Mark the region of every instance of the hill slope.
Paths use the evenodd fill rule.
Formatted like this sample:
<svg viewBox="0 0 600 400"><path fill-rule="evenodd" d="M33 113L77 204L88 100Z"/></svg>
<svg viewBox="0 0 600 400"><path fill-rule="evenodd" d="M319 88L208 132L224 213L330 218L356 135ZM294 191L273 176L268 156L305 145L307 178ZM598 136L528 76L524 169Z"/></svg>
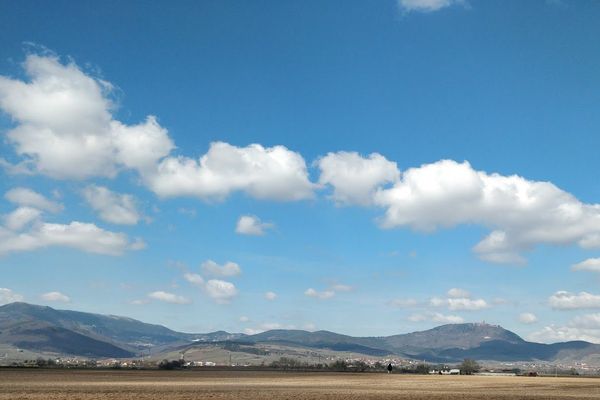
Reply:
<svg viewBox="0 0 600 400"><path fill-rule="evenodd" d="M464 349L468 349L476 347L486 342L495 340L510 343L521 343L525 341L514 333L499 326L482 323L464 323L462 324L449 324L423 331L391 336L384 338L385 344L396 352L405 353L416 353L431 350L442 350L454 348Z"/></svg>
<svg viewBox="0 0 600 400"><path fill-rule="evenodd" d="M148 324L130 318L57 309L23 303L12 303L0 307L0 344L18 347L26 350L93 357L130 357L135 355L161 352L180 351L200 342L217 344L221 346L233 346L231 341L242 340L250 345L245 347L246 351L260 352L251 344L265 344L307 348L319 351L352 353L375 357L394 355L434 362L455 362L467 358L500 361L560 360L600 362L600 345L580 341L549 344L527 342L517 335L499 326L480 323L450 324L423 331L384 337L354 337L327 331L273 330L249 336L221 331L204 334L193 334L177 332L160 325Z"/></svg>
<svg viewBox="0 0 600 400"><path fill-rule="evenodd" d="M71 355L75 355L93 358L100 357L120 358L135 356L132 352L119 347L107 342L95 339L90 337L67 329L35 321L21 323L5 328L0 331L0 343L6 344L36 352L46 352Z"/></svg>
<svg viewBox="0 0 600 400"><path fill-rule="evenodd" d="M421 356L428 353L433 355L448 349L468 349L475 348L489 341L500 341L513 344L524 343L524 340L514 333L494 325L475 323L466 323L464 324L450 324L437 327L429 330L385 337L354 337L327 331L310 332L299 330L273 330L250 336L245 339L257 342L276 342L300 345L318 348L327 348L331 349L340 348L357 350L363 348L362 354L372 354L384 352L389 354L412 355L417 355Z"/></svg>
<svg viewBox="0 0 600 400"><path fill-rule="evenodd" d="M99 357L129 357L143 350L179 345L196 340L202 341L225 340L240 337L223 331L206 334L189 334L174 331L160 325L148 324L131 318L108 315L103 315L67 310L57 310L53 308L18 302L0 306L0 342L31 350L46 351L68 354Z"/></svg>
<svg viewBox="0 0 600 400"><path fill-rule="evenodd" d="M499 326L482 323L465 323L463 324L447 324L428 330L384 337L353 337L326 331L311 332L295 330L273 330L246 337L245 340L261 343L280 343L340 351L348 351L376 356L387 354L393 354L433 362L457 362L467 358L494 361L522 361L543 360L547 361L566 360L576 360L600 361L600 345L580 341L546 344L527 342L518 335Z"/></svg>

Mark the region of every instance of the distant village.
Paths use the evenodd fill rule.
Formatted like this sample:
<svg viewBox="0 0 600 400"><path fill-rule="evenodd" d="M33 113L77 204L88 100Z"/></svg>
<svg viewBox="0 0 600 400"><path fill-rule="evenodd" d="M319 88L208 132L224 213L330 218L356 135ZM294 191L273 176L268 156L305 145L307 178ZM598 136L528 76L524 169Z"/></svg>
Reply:
<svg viewBox="0 0 600 400"><path fill-rule="evenodd" d="M284 357L267 364L244 364L232 362L224 363L219 363L212 361L187 361L182 357L176 360L122 359L90 359L78 357L39 358L24 360L11 360L0 357L0 368L45 368L100 369L121 369L125 370L148 369L178 370L191 369L259 369L301 371L367 372L387 372L388 365L391 365L391 373L402 374L457 375L540 376L575 376L579 375L596 376L600 375L600 369L583 363L579 363L572 365L554 364L543 362L512 362L487 364L467 359L457 364L437 364L399 358L348 358L324 357L323 363L311 364L289 357Z"/></svg>

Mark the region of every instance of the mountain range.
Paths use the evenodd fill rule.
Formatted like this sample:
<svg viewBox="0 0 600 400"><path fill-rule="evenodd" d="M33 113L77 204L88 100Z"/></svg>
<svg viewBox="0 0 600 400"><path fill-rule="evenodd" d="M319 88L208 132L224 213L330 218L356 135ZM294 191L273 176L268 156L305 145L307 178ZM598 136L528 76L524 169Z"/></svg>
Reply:
<svg viewBox="0 0 600 400"><path fill-rule="evenodd" d="M202 334L194 334L177 332L160 325L149 324L126 317L56 309L49 307L17 302L0 306L0 346L26 350L34 353L77 356L93 358L126 358L188 350L205 346L221 346L230 350L243 348L245 352L261 353L260 346L276 346L283 355L287 349L308 349L313 352L326 351L330 353L342 352L374 357L397 356L434 362L455 362L467 358L490 361L577 361L600 365L600 345L579 341L575 341L547 344L528 342L516 334L499 326L481 323L448 324L424 331L381 337L355 337L327 331L310 332L301 330L272 330L252 335L220 331Z"/></svg>

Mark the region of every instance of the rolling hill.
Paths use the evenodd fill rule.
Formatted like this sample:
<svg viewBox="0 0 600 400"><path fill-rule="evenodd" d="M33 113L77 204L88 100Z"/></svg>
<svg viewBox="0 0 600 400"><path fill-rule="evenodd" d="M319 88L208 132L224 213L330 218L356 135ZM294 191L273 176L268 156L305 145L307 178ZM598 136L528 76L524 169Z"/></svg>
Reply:
<svg viewBox="0 0 600 400"><path fill-rule="evenodd" d="M221 331L207 334L190 334L177 332L160 325L149 324L126 317L96 314L65 310L59 310L48 307L17 302L0 306L0 342L29 350L97 357L130 357L136 354L197 341L209 341L234 339L240 336Z"/></svg>
<svg viewBox="0 0 600 400"><path fill-rule="evenodd" d="M167 354L171 352L182 352L204 346L220 346L224 349L242 349L246 352L262 354L261 346L277 347L282 353L303 348L315 352L360 354L372 357L394 355L433 362L455 362L467 358L492 361L530 361L534 360L557 361L562 360L595 362L600 364L600 345L579 341L550 344L535 343L526 341L514 333L499 326L482 323L448 324L427 330L384 337L355 337L322 330L314 332L299 330L272 330L252 335L247 335L222 331L203 334L193 334L177 332L160 325L150 324L126 317L62 310L19 302L0 306L0 345L11 346L36 352L99 358L124 358L152 354Z"/></svg>

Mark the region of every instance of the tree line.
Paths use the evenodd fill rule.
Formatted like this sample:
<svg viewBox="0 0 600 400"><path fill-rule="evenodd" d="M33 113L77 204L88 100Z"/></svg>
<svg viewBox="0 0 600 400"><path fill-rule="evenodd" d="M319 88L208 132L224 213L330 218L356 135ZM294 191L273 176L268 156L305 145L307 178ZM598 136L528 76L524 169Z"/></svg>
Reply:
<svg viewBox="0 0 600 400"><path fill-rule="evenodd" d="M282 357L268 364L261 364L260 367L272 369L301 371L306 370L325 370L339 372L377 372L386 370L387 364L380 362L369 364L361 360L349 361L340 359L329 363L311 363L290 357ZM446 366L442 365L432 365L423 363L398 366L393 368L393 373L416 374L429 374L431 370L435 370L450 369ZM461 370L461 374L470 375L480 371L480 366L476 361L471 359L465 359L461 365L455 367ZM158 364L158 368L166 370L181 369L185 368L185 362L182 360L168 360L164 359Z"/></svg>

